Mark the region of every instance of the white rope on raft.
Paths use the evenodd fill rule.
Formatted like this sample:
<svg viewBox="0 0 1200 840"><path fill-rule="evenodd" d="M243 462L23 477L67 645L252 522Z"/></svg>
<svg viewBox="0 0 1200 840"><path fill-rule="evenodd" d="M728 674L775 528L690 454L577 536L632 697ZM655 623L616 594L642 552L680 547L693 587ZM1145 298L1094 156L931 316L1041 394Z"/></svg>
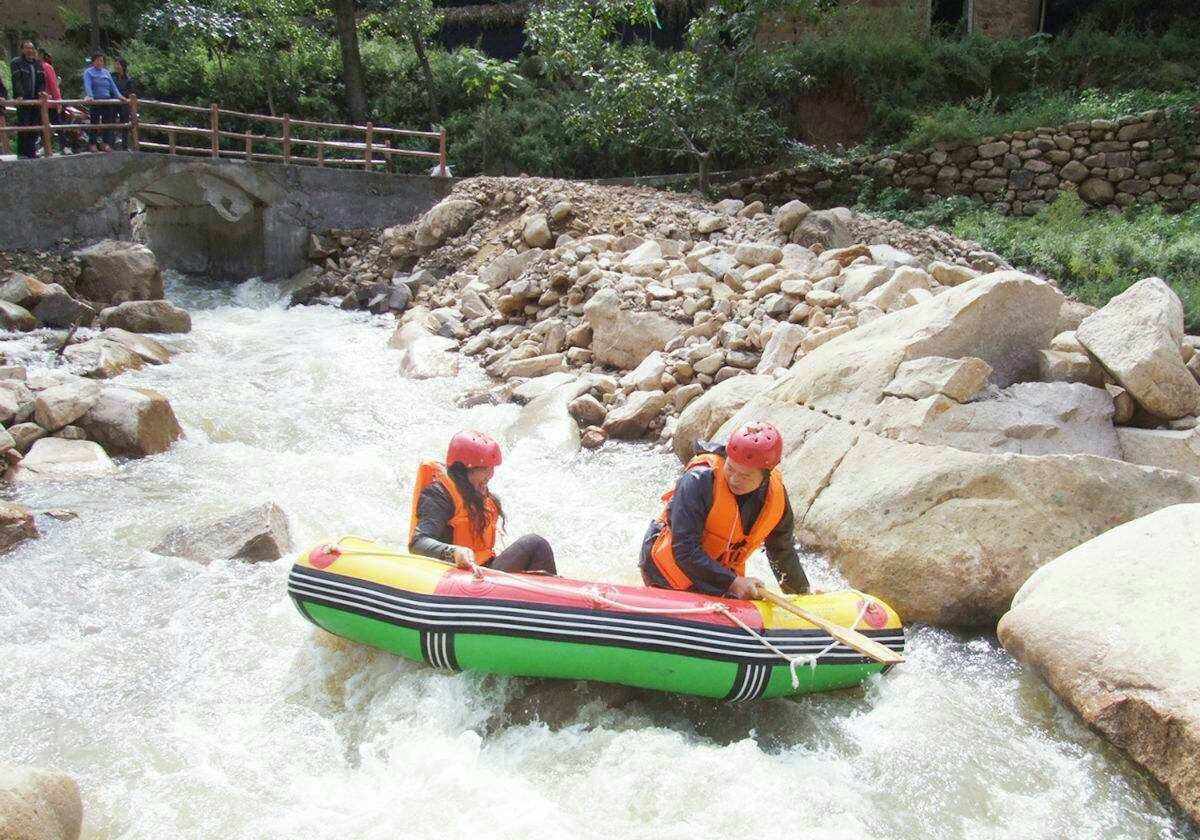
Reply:
<svg viewBox="0 0 1200 840"><path fill-rule="evenodd" d="M722 614L770 651L788 663L793 691L801 686L796 669L802 664L814 670L820 659L838 646L839 642L836 638L824 648L814 654L794 655L787 654L743 620L724 603L709 602L693 607L643 607L618 601L604 594L596 584L582 589L564 587L534 579L528 576L480 566L472 562L471 571L476 580L481 580L490 575L503 577L519 588L562 597L578 597L582 592L597 603L604 604L634 613L669 615ZM405 556L398 552L334 547L338 553L374 556L385 554ZM862 594L860 609L850 629L857 630L872 602L869 598Z"/></svg>

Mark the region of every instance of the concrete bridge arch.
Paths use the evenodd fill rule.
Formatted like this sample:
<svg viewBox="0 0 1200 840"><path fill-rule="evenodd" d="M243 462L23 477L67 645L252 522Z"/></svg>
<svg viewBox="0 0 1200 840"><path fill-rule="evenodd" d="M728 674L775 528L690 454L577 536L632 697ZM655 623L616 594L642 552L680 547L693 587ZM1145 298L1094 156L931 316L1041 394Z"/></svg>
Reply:
<svg viewBox="0 0 1200 840"><path fill-rule="evenodd" d="M7 224L0 225L0 249L64 250L106 238L129 239L136 235L151 247L164 265L184 272L238 280L256 276L272 279L289 276L303 267L308 233L335 228L383 227L413 220L449 192L449 179L128 152L21 160L0 164L0 206Z"/></svg>

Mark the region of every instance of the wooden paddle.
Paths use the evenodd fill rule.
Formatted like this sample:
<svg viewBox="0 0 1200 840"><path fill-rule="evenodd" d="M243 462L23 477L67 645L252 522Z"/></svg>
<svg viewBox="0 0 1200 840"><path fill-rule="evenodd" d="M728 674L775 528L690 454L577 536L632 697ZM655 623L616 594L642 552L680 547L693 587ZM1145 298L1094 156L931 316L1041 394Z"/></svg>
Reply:
<svg viewBox="0 0 1200 840"><path fill-rule="evenodd" d="M886 665L894 665L905 662L905 657L876 641L853 629L841 626L817 614L798 606L790 600L784 597L763 589L760 594L763 599L819 627L827 632L835 639L861 653L869 658Z"/></svg>

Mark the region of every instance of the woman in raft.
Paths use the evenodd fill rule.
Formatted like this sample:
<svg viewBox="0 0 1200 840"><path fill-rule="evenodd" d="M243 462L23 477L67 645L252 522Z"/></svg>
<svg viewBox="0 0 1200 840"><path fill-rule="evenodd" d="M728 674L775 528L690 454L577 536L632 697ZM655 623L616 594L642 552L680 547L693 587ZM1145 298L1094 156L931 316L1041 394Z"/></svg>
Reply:
<svg viewBox="0 0 1200 840"><path fill-rule="evenodd" d="M494 439L480 432L462 431L451 438L444 464L428 460L419 466L413 497L409 549L411 553L453 563L463 570L478 565L510 572L532 572L556 574L553 552L545 538L533 534L525 535L498 553L495 549L497 530L502 530L504 515L500 500L488 490L488 483L502 460L500 447Z"/></svg>
<svg viewBox="0 0 1200 840"><path fill-rule="evenodd" d="M664 511L652 522L644 538L640 556L640 567L645 584L650 586L744 599L762 597L764 581L746 575L746 560L760 547L764 547L771 567L784 592L802 595L811 590L793 541L793 513L778 469L783 449L782 435L769 423L750 423L733 432L726 447L700 442L699 450L671 491L664 495Z"/></svg>

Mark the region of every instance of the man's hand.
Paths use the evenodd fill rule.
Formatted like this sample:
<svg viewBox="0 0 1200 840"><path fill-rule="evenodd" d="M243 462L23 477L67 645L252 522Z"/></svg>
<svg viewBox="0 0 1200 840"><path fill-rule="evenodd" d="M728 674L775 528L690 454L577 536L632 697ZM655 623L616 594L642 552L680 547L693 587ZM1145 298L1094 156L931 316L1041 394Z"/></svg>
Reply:
<svg viewBox="0 0 1200 840"><path fill-rule="evenodd" d="M734 579L726 593L727 597L743 600L747 600L761 598L765 588L763 582L757 578L740 576Z"/></svg>

